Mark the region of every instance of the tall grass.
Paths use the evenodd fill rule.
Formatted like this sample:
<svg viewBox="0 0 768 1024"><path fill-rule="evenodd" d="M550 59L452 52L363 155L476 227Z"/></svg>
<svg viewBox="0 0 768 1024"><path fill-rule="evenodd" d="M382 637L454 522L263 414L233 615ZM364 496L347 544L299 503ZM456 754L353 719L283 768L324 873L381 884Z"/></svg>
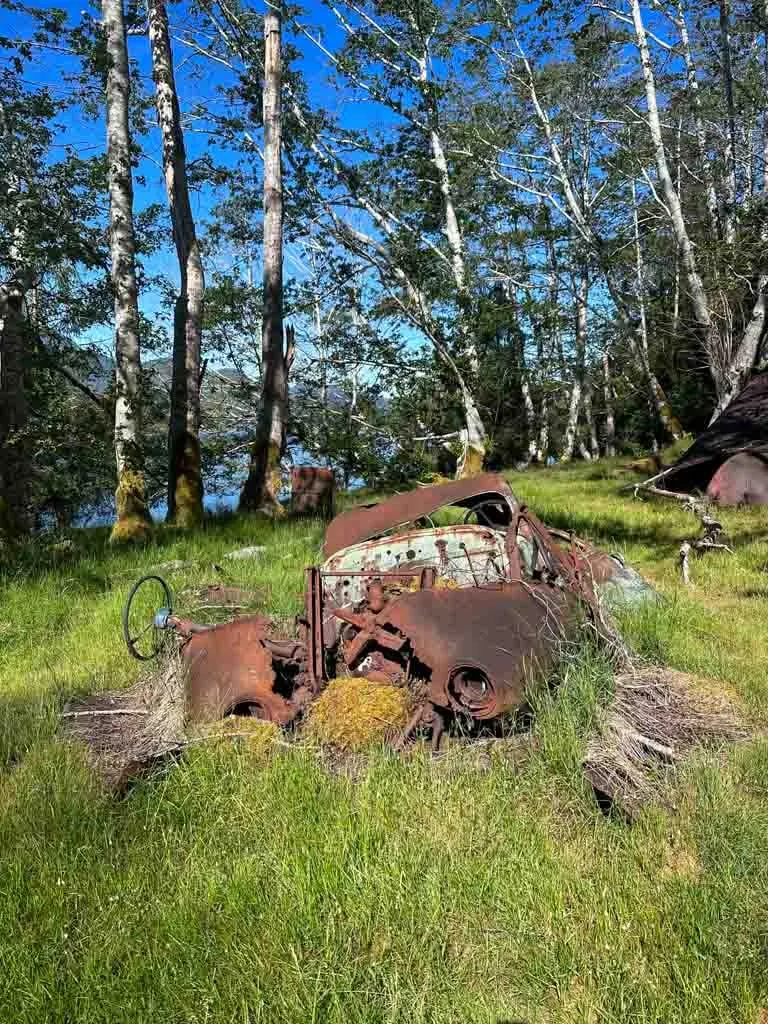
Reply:
<svg viewBox="0 0 768 1024"><path fill-rule="evenodd" d="M589 650L564 667L559 687L537 692L530 756L516 767L499 754L457 768L419 752L407 759L380 750L356 780L324 771L309 748L261 750L247 744L200 744L169 770L140 782L120 801L101 792L78 750L55 738L56 710L69 694L131 682L138 674L119 638L119 607L132 578L175 558L196 564L172 575L177 590L220 579L213 565L225 566L234 584L263 591L263 606L286 620L300 608L303 566L316 556L321 526L231 521L189 537L164 530L157 546L137 553L111 553L99 532L74 537L77 551L56 564L33 555L2 582L0 613L0 1021L19 1022L400 1022L755 1022L768 1002L766 849L768 845L768 742L691 760L675 783L673 807L647 809L632 827L599 812L579 770L586 738L612 683L601 655ZM589 479L594 470L581 468L512 476L513 487L544 517L622 549L669 597L662 609L627 618L624 629L646 656L707 674L743 698L758 721L765 715L765 597L759 596L768 550L765 514L731 513L725 524L737 541L734 557L710 556L694 565L695 588L685 593L677 583L673 552L694 522L680 512L616 497L616 479ZM245 543L268 547L257 562L224 562L223 553Z"/></svg>

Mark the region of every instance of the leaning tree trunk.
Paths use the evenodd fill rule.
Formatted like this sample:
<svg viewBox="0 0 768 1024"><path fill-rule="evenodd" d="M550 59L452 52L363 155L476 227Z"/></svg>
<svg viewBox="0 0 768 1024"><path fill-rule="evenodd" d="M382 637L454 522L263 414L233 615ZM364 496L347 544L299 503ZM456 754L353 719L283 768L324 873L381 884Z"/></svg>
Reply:
<svg viewBox="0 0 768 1024"><path fill-rule="evenodd" d="M24 290L18 281L12 281L0 287L0 540L27 532L29 525L28 501L29 493L29 456L26 434L29 410L25 380L27 369L27 327L23 313Z"/></svg>
<svg viewBox="0 0 768 1024"><path fill-rule="evenodd" d="M196 526L203 518L203 492L199 435L200 423L200 376L203 308L205 287L204 272L189 196L185 148L177 93L165 0L148 0L149 31L158 118L162 137L163 167L180 273L180 292L175 305L169 437L168 482L168 520L183 526Z"/></svg>
<svg viewBox="0 0 768 1024"><path fill-rule="evenodd" d="M639 0L631 0L632 14L640 57L648 111L647 119L656 160L658 177L662 188L663 197L680 252L681 261L686 275L691 302L718 397L718 406L723 408L736 380L742 383L744 374L741 363L746 352L744 337L734 353L731 339L721 337L712 315L712 306L698 268L694 246L687 229L678 192L675 187L668 164L658 109L654 74Z"/></svg>
<svg viewBox="0 0 768 1024"><path fill-rule="evenodd" d="M458 308L458 333L462 355L467 358L472 378L476 377L479 367L476 339L472 323L472 299L469 284L464 241L454 202L450 172L440 129L436 92L429 78L431 57L427 43L418 59L418 76L429 122L429 144L432 164L435 169L442 202L443 230L450 252L450 260ZM465 384L462 391L465 414L464 450L457 464L456 478L466 478L481 472L487 451L487 435L479 410Z"/></svg>
<svg viewBox="0 0 768 1024"><path fill-rule="evenodd" d="M261 398L255 439L252 447L249 472L240 497L240 509L246 511L260 510L272 515L283 515L283 509L278 500L281 483L281 463L286 443L288 407L288 376L294 348L289 340L288 351L284 352L283 331L283 210L281 157L282 153L281 66L281 14L273 8L269 8L264 19L265 49L265 71L263 99L264 146L263 310L262 337L262 375Z"/></svg>
<svg viewBox="0 0 768 1024"><path fill-rule="evenodd" d="M152 526L147 504L141 432L140 390L141 386L138 298L135 262L135 240L133 222L133 194L128 113L130 93L129 67L122 0L102 0L102 16L108 64L106 87L108 179L109 189L109 226L111 253L111 273L115 305L115 356L116 362L115 449L118 484L116 494L116 518L111 537L114 542L144 539Z"/></svg>

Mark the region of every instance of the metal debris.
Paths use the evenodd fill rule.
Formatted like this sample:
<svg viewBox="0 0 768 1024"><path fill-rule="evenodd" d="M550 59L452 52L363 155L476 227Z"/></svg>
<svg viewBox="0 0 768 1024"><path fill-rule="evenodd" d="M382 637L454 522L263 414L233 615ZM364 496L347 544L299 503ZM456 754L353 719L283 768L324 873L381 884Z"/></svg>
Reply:
<svg viewBox="0 0 768 1024"><path fill-rule="evenodd" d="M335 509L335 476L331 469L308 466L300 466L293 469L291 473L291 511L293 515L318 516L329 519L333 517Z"/></svg>

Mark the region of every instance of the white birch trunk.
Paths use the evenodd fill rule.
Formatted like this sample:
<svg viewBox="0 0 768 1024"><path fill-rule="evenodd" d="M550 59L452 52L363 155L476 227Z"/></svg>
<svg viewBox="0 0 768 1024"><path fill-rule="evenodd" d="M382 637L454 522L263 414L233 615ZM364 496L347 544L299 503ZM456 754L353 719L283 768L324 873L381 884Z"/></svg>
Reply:
<svg viewBox="0 0 768 1024"><path fill-rule="evenodd" d="M538 460L539 456L536 433L536 415L527 370L523 369L521 384L521 392L524 409L527 435L526 464Z"/></svg>
<svg viewBox="0 0 768 1024"><path fill-rule="evenodd" d="M560 459L565 462L570 461L573 455L577 433L579 412L582 403L587 331L587 307L589 284L587 274L582 271L576 291L575 357L575 370L571 393L562 449Z"/></svg>
<svg viewBox="0 0 768 1024"><path fill-rule="evenodd" d="M745 385L759 357L761 345L764 341L768 311L767 304L768 282L765 253L768 246L768 216L763 214L760 231L761 251L761 264L756 287L756 297L751 313L740 342L729 364L724 385L718 393L718 400L712 415L710 422L714 421ZM763 199L768 201L768 129L764 120L763 128L764 132L763 144L765 164L763 170ZM768 87L768 28L766 28L764 62L764 70L765 82ZM763 16L768 27L768 0L764 0L763 9Z"/></svg>
<svg viewBox="0 0 768 1024"><path fill-rule="evenodd" d="M162 140L163 168L180 274L180 292L175 307L169 435L168 520L183 526L196 526L203 518L203 491L199 435L200 425L200 377L203 313L205 287L204 272L189 195L185 149L165 0L148 0L149 36L156 93L156 105Z"/></svg>
<svg viewBox="0 0 768 1024"><path fill-rule="evenodd" d="M282 182L282 105L281 16L277 9L269 6L264 17L265 52L265 74L263 94L264 150L263 312L262 337L262 388L256 436L252 449L249 473L240 496L240 509L248 511L260 510L276 516L284 514L278 499L281 486L281 464L286 442L288 406L288 374L292 358L291 348L284 350L283 327L283 205Z"/></svg>
<svg viewBox="0 0 768 1024"><path fill-rule="evenodd" d="M602 358L603 370L603 388L605 411L605 455L610 458L615 456L616 452L615 439L616 433L614 404L615 398L610 369L610 360L608 350L604 349Z"/></svg>
<svg viewBox="0 0 768 1024"><path fill-rule="evenodd" d="M151 524L146 498L141 429L140 387L141 381L138 298L135 261L135 240L133 222L133 193L129 125L130 77L122 0L102 0L102 18L108 64L106 86L108 182L109 186L109 227L111 258L111 276L115 299L115 358L116 362L115 449L118 484L116 494L117 516L111 539L116 542L143 539Z"/></svg>
<svg viewBox="0 0 768 1024"><path fill-rule="evenodd" d="M724 160L726 168L725 180L724 239L727 244L733 246L736 238L737 181L736 176L736 130L731 59L730 20L730 0L719 0L719 16L721 55L721 65L727 116L725 135Z"/></svg>
<svg viewBox="0 0 768 1024"><path fill-rule="evenodd" d="M686 68L688 90L692 100L694 115L694 124L705 189L706 202L711 228L716 239L722 237L722 228L712 166L708 154L707 143L696 69L692 54L683 4L679 1L677 5L678 16L677 21Z"/></svg>
<svg viewBox="0 0 768 1024"><path fill-rule="evenodd" d="M528 90L548 146L556 177L562 188L570 218L582 241L589 246L601 269L609 292L643 374L652 400L665 430L675 440L682 436L682 429L658 380L638 348L633 333L632 319L622 290L618 285L606 248L592 226L579 202L568 174L548 116L540 102L530 64L518 43L520 53L526 72Z"/></svg>
<svg viewBox="0 0 768 1024"><path fill-rule="evenodd" d="M672 226L680 251L683 267L686 274L690 296L696 319L703 336L703 340L717 386L719 374L715 368L720 346L719 338L711 316L711 305L702 280L698 271L694 248L685 223L679 196L670 173L661 128L653 69L639 0L631 0L632 15L640 57L648 112L647 119L654 151L659 180Z"/></svg>
<svg viewBox="0 0 768 1024"><path fill-rule="evenodd" d="M572 384L570 395L568 412L560 457L560 462L569 462L573 456L578 426L578 420L581 401L582 386L580 381L577 377Z"/></svg>
<svg viewBox="0 0 768 1024"><path fill-rule="evenodd" d="M418 76L429 119L429 141L433 166L437 174L443 209L443 229L449 247L453 277L457 298L461 347L468 361L472 375L476 375L479 369L476 339L472 327L472 302L469 290L464 241L454 203L449 169L439 129L439 118L435 96L428 78L429 54L425 48L418 61ZM466 446L457 470L457 477L468 477L481 470L486 455L487 437L482 418L465 382L462 389L465 412Z"/></svg>

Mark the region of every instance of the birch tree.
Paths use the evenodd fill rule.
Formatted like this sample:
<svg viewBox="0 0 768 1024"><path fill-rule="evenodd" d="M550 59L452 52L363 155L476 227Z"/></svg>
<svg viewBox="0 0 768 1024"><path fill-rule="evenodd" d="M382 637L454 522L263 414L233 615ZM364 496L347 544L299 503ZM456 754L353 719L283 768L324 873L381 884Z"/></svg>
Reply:
<svg viewBox="0 0 768 1024"><path fill-rule="evenodd" d="M338 82L387 109L394 123L393 136L402 141L389 151L402 154L407 146L408 157L390 165L379 157L365 162L356 160L352 173L326 142L321 144L326 165L334 169L388 243L396 240L398 249L409 243L433 264L428 273L433 279L447 277L454 309L454 339L449 343L442 331L442 359L449 349L464 409L463 448L456 475L469 477L481 469L487 448L486 428L472 390L478 369L477 328L470 267L449 153L449 133L441 101L447 82L436 78L436 69L446 57L453 29L445 9L424 0L405 0L393 5L370 3L359 5L346 1L330 8L346 39L338 54L329 50L318 35L297 18L296 27L316 46L336 72ZM412 187L402 192L404 164L427 174L427 191L423 177ZM381 146L371 137L358 132L357 151L375 153ZM432 222L436 198L440 206L439 239L435 239L425 220ZM425 306L419 301L414 308L420 318ZM434 331L428 326L428 336L434 338ZM421 152L428 154L426 167Z"/></svg>
<svg viewBox="0 0 768 1024"><path fill-rule="evenodd" d="M180 276L180 290L175 304L174 321L168 463L168 520L182 526L194 526L203 519L203 491L199 434L200 426L200 376L205 282L203 265L190 201L185 148L165 0L148 0L148 26L155 86L157 113L162 139L163 168Z"/></svg>
<svg viewBox="0 0 768 1024"><path fill-rule="evenodd" d="M713 419L724 409L745 383L756 360L765 325L767 274L761 270L756 283L754 301L740 339L731 339L728 320L722 328L718 328L713 302L701 274L695 248L683 211L681 200L670 170L659 110L654 70L649 41L639 0L630 0L631 17L639 53L647 110L647 123L653 148L662 197L678 245L687 282L690 299L717 393L717 400ZM724 2L720 8L721 41L728 114L727 142L726 146L727 184L725 241L732 244L735 239L733 220L735 213L735 172L732 79L728 25L728 6Z"/></svg>
<svg viewBox="0 0 768 1024"><path fill-rule="evenodd" d="M241 493L240 508L245 511L264 511L273 516L283 514L278 498L282 484L281 463L286 444L288 413L288 378L295 351L290 332L284 342L283 315L283 201L282 178L282 86L281 13L275 8L268 8L264 20L264 75L263 98L264 146L263 312L262 317L262 387L256 435L251 452L249 472Z"/></svg>
<svg viewBox="0 0 768 1024"><path fill-rule="evenodd" d="M133 218L133 190L129 125L130 82L126 33L122 0L102 0L102 19L108 65L106 79L107 153L109 197L109 229L111 256L111 277L114 294L116 382L115 397L115 452L118 482L116 494L116 519L110 538L115 542L145 539L152 525L147 503L141 425L141 370L136 252Z"/></svg>

